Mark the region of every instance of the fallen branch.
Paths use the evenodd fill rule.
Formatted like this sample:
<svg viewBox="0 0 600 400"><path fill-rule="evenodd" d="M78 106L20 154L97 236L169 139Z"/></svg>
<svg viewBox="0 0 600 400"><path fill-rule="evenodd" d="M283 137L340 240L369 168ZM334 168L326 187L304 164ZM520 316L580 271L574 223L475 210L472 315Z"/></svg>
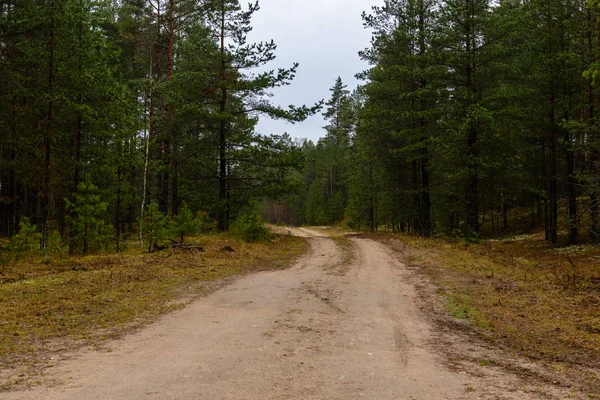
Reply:
<svg viewBox="0 0 600 400"><path fill-rule="evenodd" d="M162 251L168 249L174 249L193 250L197 250L201 252L203 252L204 251L203 246L197 243L181 243L175 242L171 244L164 246L155 245L152 251L151 250L152 253Z"/></svg>

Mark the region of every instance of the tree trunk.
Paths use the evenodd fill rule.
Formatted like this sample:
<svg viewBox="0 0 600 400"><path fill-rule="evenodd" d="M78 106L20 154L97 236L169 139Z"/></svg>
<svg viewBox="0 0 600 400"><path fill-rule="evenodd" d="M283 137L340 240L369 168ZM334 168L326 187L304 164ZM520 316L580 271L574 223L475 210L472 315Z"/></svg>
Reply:
<svg viewBox="0 0 600 400"><path fill-rule="evenodd" d="M590 188L590 219L591 219L589 236L592 243L600 243L599 198L600 196L598 191L599 167L600 158L598 148L599 142L597 126L591 139L592 143L590 154L588 172L591 177ZM600 32L597 31L597 17L592 11L591 7L588 6L588 49L590 60L598 62L598 55L594 53L594 48L593 31L598 35L597 40L600 40ZM587 117L587 122L591 125L596 125L595 118L595 105L597 98L592 80L588 78L587 87L588 108Z"/></svg>
<svg viewBox="0 0 600 400"><path fill-rule="evenodd" d="M479 177L475 160L477 156L477 152L475 148L477 141L477 133L475 129L470 128L468 137L469 157L473 159L469 163L470 165L468 173L467 200L467 226L469 235L477 235L479 232L479 212L478 193Z"/></svg>
<svg viewBox="0 0 600 400"><path fill-rule="evenodd" d="M41 212L41 234L40 249L45 249L48 243L51 190L51 162L53 130L54 92L54 82L55 76L54 65L55 59L54 55L55 39L55 0L51 0L51 21L49 39L49 53L48 76L48 108L46 124L44 131L44 147L45 151L44 170L44 180L42 193Z"/></svg>
<svg viewBox="0 0 600 400"><path fill-rule="evenodd" d="M472 121L469 121L469 125L467 133L467 165L468 169L467 178L466 203L467 221L467 232L469 236L475 236L479 234L479 210L478 195L479 177L478 152L477 148L478 140L478 132ZM476 52L475 35L470 22L466 27L466 54L468 58L466 68L466 100L467 114L470 106L474 104L476 95L476 88L473 80L475 71L474 58L473 52ZM471 12L474 16L474 5L472 0L468 2Z"/></svg>
<svg viewBox="0 0 600 400"><path fill-rule="evenodd" d="M508 228L508 207L509 209L508 201L504 198L504 194L503 197L503 228L505 232Z"/></svg>
<svg viewBox="0 0 600 400"><path fill-rule="evenodd" d="M420 219L422 215L421 210L421 197L419 191L419 181L418 177L419 173L419 168L417 164L417 160L413 160L411 164L412 174L412 196L413 208L416 212L416 217L412 217L412 223L411 225L414 232L418 232L421 236L423 233L422 226L422 222Z"/></svg>
<svg viewBox="0 0 600 400"><path fill-rule="evenodd" d="M120 164L117 169L117 186L118 184L117 190L115 212L115 239L116 251L120 253L120 249L121 223L122 225L121 216L121 194L122 176L122 172ZM119 158L122 159L122 152L119 148Z"/></svg>
<svg viewBox="0 0 600 400"><path fill-rule="evenodd" d="M170 132L169 149L167 154L168 158L169 171L168 176L168 210L167 212L170 219L179 212L178 169L178 134L176 126L173 105L169 104L167 107L168 111L168 115ZM168 43L167 76L169 80L172 77L174 68L174 54L175 26L175 0L169 0L169 13L168 22L169 28Z"/></svg>
<svg viewBox="0 0 600 400"><path fill-rule="evenodd" d="M16 151L15 147L17 142L17 118L18 100L17 96L13 96L11 113L10 130L9 138L6 143L6 154L2 154L2 157L7 157L9 165L7 167L8 172L7 176L8 184L3 183L0 189L0 197L6 196L9 199L5 206L5 213L1 218L3 219L2 223L4 228L0 233L8 235L10 237L18 232L17 203L17 187L15 166L16 158Z"/></svg>
<svg viewBox="0 0 600 400"><path fill-rule="evenodd" d="M165 167L160 177L160 199L159 203L161 212L162 212L170 217L172 213L171 212L172 205L171 200L170 186L171 182L171 173L170 169L171 163L171 149L170 132L166 132L162 129L157 129L162 139L161 142L161 164ZM167 116L169 113L167 110Z"/></svg>
<svg viewBox="0 0 600 400"><path fill-rule="evenodd" d="M549 189L548 193L549 201L549 240L553 243L557 243L558 217L558 198L557 166L557 136L556 132L557 128L555 118L555 100L553 90L550 97L550 111L549 115L550 121L550 129L549 146L550 154Z"/></svg>
<svg viewBox="0 0 600 400"><path fill-rule="evenodd" d="M224 0L222 3L220 44L221 60L221 95L220 106L221 118L219 124L219 214L218 229L225 232L228 228L228 213L227 179L228 181L227 172L227 124L224 115L227 107L228 97L228 92L226 84L226 70L227 66L226 62L225 35L225 14L226 12Z"/></svg>
<svg viewBox="0 0 600 400"><path fill-rule="evenodd" d="M87 223L85 223L84 226L83 245L83 254L86 255L88 254L88 242L89 228Z"/></svg>
<svg viewBox="0 0 600 400"><path fill-rule="evenodd" d="M423 116L420 120L421 135L420 140L422 148L421 153L421 206L422 234L427 237L431 236L432 231L431 210L430 182L429 163L428 134L428 122ZM426 54L426 36L425 16L426 10L423 0L419 0L418 6L419 8L419 54L421 58L420 72L424 75L425 67L425 63L424 58ZM429 108L429 103L421 97L421 112L426 113ZM421 78L419 83L421 90L425 90L428 83L425 78Z"/></svg>
<svg viewBox="0 0 600 400"><path fill-rule="evenodd" d="M141 247L144 248L143 237L143 224L145 216L145 209L147 193L148 169L149 165L150 145L151 132L153 127L152 122L152 118L153 114L152 109L153 81L153 58L152 51L150 48L149 61L149 81L147 99L147 131L145 147L145 158L143 176L143 186L140 210L139 238Z"/></svg>
<svg viewBox="0 0 600 400"><path fill-rule="evenodd" d="M371 190L370 193L370 200L369 215L370 229L373 233L375 230L375 214L374 205L373 190ZM372 165L373 164L369 163L369 177L371 185L372 187L373 185L373 176Z"/></svg>
<svg viewBox="0 0 600 400"><path fill-rule="evenodd" d="M569 132L565 132L566 159L567 169L567 187L568 197L569 219L569 243L573 244L577 242L578 236L577 207L577 193L576 191L577 179L575 175L575 157L572 140L572 136Z"/></svg>

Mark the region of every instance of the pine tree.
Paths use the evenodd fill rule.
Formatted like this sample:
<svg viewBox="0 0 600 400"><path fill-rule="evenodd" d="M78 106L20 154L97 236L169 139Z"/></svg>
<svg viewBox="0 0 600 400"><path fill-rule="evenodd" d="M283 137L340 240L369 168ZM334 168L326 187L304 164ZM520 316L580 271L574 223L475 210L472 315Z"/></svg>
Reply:
<svg viewBox="0 0 600 400"><path fill-rule="evenodd" d="M169 241L170 235L168 227L168 218L160 210L160 208L157 202L152 202L148 207L144 218L145 219L139 222L143 225L144 238L146 239L147 251L150 252L164 245Z"/></svg>
<svg viewBox="0 0 600 400"><path fill-rule="evenodd" d="M363 145L385 149L381 166L389 173L390 185L395 186L397 199L402 204L410 204L410 211L401 218L409 220L411 228L423 235L430 235L432 230L431 209L431 171L429 162L431 141L436 134L437 122L440 118L439 95L442 91L441 77L444 71L437 63L437 51L432 46L435 25L434 4L428 1L385 1L384 7L374 7L371 15L364 14L365 25L374 31L371 48L361 52L361 57L375 66L358 76L368 81L364 89L367 100L362 118L370 121L363 125L370 137L362 140Z"/></svg>
<svg viewBox="0 0 600 400"><path fill-rule="evenodd" d="M68 219L71 227L71 232L69 246L71 254L78 248L81 248L83 255L88 254L90 247L96 247L105 248L110 239L110 232L112 227L105 223L104 219L108 203L101 201L97 186L90 183L82 182L78 185L78 192L75 194L72 203L69 199L65 199L66 207L70 212Z"/></svg>
<svg viewBox="0 0 600 400"><path fill-rule="evenodd" d="M174 218L173 223L172 232L180 238L180 243L184 243L185 236L197 235L200 231L202 222L198 218L194 216L193 212L189 209L186 203L184 203L180 210L180 213Z"/></svg>
<svg viewBox="0 0 600 400"><path fill-rule="evenodd" d="M346 89L348 85L344 85L341 77L338 77L333 87L329 89L331 93L331 99L325 103L326 109L323 115L330 124L324 127L329 137L348 140L349 135L353 130L354 120L353 111L351 107L349 95L350 91Z"/></svg>
<svg viewBox="0 0 600 400"><path fill-rule="evenodd" d="M479 202L482 167L481 155L483 134L491 129L490 113L482 103L486 93L486 87L489 83L486 74L486 67L493 57L488 51L490 42L495 39L487 34L490 15L489 0L455 0L443 3L440 12L440 30L436 40L443 52L444 62L450 72L446 79L452 94L448 99L448 119L445 130L453 138L464 141L465 146L460 152L466 162L460 177L465 186L466 233L470 236L478 236L480 228L479 214L481 210Z"/></svg>
<svg viewBox="0 0 600 400"><path fill-rule="evenodd" d="M209 91L214 102L215 126L210 130L216 134L218 146L218 177L219 193L218 217L220 230L228 230L231 208L230 198L232 189L232 180L230 174L234 161L231 156L232 149L247 143L253 134L253 127L256 122L255 115L264 115L268 117L296 122L303 120L320 109L321 103L309 108L305 106L298 107L290 106L287 110L274 105L268 99L267 90L289 84L296 74L298 63L290 68L251 74L245 72L261 67L275 59L274 53L276 46L274 41L248 44L247 35L251 30L251 17L259 9L258 2L249 5L248 9L243 9L238 0L208 0L205 4L207 26L213 36L217 38L220 56L217 65L209 73L214 84Z"/></svg>

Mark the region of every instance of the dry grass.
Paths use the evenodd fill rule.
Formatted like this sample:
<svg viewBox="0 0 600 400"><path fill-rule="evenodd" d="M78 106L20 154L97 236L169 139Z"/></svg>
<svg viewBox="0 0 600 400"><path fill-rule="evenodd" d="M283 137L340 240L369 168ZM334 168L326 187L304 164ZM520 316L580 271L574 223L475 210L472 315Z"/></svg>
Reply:
<svg viewBox="0 0 600 400"><path fill-rule="evenodd" d="M40 361L48 358L53 351L98 343L105 339L117 336L148 323L159 315L182 306L182 299L204 294L225 278L257 271L285 268L299 255L308 250L306 240L289 236L276 236L271 243L246 243L236 238L220 235L201 239L205 252L194 250L171 250L150 254L134 251L118 254L77 257L56 256L51 258L34 255L10 257L5 253L0 268L0 365L9 367L0 372L0 387L8 388L13 382L6 377L28 366L44 365ZM233 252L221 250L225 245L234 248Z"/></svg>
<svg viewBox="0 0 600 400"><path fill-rule="evenodd" d="M354 260L356 259L357 250L353 242L341 235L331 235L332 238L341 252L341 256L340 260L337 264L332 267L332 271L330 273L340 276L345 276L349 272Z"/></svg>
<svg viewBox="0 0 600 400"><path fill-rule="evenodd" d="M352 264L356 258L357 252L355 244L347 238L358 233L340 225L335 226L308 226L307 228L325 235L332 239L341 253L341 256L339 262L328 267L329 273L333 275L343 276L348 273Z"/></svg>
<svg viewBox="0 0 600 400"><path fill-rule="evenodd" d="M600 249L592 246L578 246L558 248L550 248L539 235L529 235L502 241L488 241L481 244L469 244L433 239L385 235L378 238L392 244L399 239L414 249L405 261L433 279L445 299L449 312L456 317L469 320L489 339L508 347L512 352L538 360L582 383L587 390L600 390L600 271Z"/></svg>

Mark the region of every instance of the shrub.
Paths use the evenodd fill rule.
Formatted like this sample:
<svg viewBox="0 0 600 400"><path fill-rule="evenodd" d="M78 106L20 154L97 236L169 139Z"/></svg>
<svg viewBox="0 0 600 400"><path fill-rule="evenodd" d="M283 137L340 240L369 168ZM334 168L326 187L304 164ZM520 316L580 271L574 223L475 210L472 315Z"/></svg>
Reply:
<svg viewBox="0 0 600 400"><path fill-rule="evenodd" d="M29 218L25 217L19 222L19 233L13 236L8 247L11 250L22 252L38 249L40 244L41 234L37 232L37 226L31 224Z"/></svg>
<svg viewBox="0 0 600 400"><path fill-rule="evenodd" d="M153 202L147 207L142 226L143 233L148 245L147 250L151 251L155 248L162 246L168 243L170 239L170 233L168 227L168 219L159 209L159 205L155 202Z"/></svg>
<svg viewBox="0 0 600 400"><path fill-rule="evenodd" d="M202 222L198 216L194 217L193 213L188 207L184 202L179 214L175 217L171 224L171 230L174 236L180 238L180 242L183 243L185 236L191 236L199 234L201 230L202 226Z"/></svg>
<svg viewBox="0 0 600 400"><path fill-rule="evenodd" d="M265 241L270 239L271 235L269 229L265 227L265 223L260 214L260 205L256 202L252 202L240 215L234 222L232 226L234 232L240 236L245 241L252 242Z"/></svg>
<svg viewBox="0 0 600 400"><path fill-rule="evenodd" d="M58 256L64 252L65 250L60 234L56 231L53 231L49 234L47 246L43 251L45 255L52 256Z"/></svg>
<svg viewBox="0 0 600 400"><path fill-rule="evenodd" d="M102 202L96 186L90 183L82 183L78 185L77 191L74 195L73 201L65 199L67 212L69 211L68 221L71 229L69 240L70 252L74 252L81 245L83 254L87 254L89 250L90 246L95 247L106 248L111 238L112 227L105 223L104 217L109 203Z"/></svg>
<svg viewBox="0 0 600 400"><path fill-rule="evenodd" d="M200 211L195 215L198 220L200 224L200 233L208 233L212 231L215 231L217 227L216 221L210 217L209 213L205 211Z"/></svg>

